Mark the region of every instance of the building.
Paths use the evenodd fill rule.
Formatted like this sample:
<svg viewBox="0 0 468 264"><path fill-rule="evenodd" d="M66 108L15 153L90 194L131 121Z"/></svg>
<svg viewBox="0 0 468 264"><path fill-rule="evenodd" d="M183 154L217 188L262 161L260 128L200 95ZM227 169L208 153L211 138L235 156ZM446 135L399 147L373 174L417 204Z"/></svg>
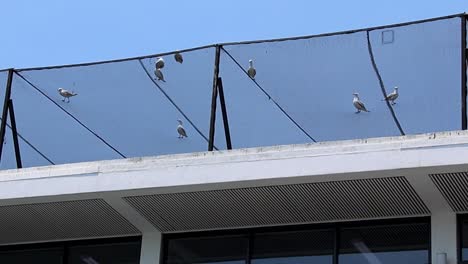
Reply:
<svg viewBox="0 0 468 264"><path fill-rule="evenodd" d="M152 264L157 263L299 263L466 263L468 259L468 147L466 93L466 14L368 29L280 40L222 44L182 51L183 63L172 60L172 53L107 62L0 71L0 86L6 87L1 130L3 137L0 179L0 263ZM165 58L164 83L152 76L156 56ZM370 112L354 113L352 92L358 92ZM395 105L382 99L392 86L400 86L400 95ZM176 138L177 116L181 119L189 138ZM61 86L79 94L64 101L56 91ZM254 81L246 74L250 57L257 72Z"/></svg>

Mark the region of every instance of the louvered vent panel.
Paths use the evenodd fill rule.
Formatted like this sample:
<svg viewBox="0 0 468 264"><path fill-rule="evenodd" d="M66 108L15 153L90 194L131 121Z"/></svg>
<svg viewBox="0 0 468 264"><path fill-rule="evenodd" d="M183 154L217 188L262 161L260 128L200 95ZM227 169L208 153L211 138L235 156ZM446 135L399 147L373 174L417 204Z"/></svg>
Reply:
<svg viewBox="0 0 468 264"><path fill-rule="evenodd" d="M455 212L468 212L468 172L460 172L456 173L430 174L432 180L437 187Z"/></svg>
<svg viewBox="0 0 468 264"><path fill-rule="evenodd" d="M124 235L135 235L140 233L137 229L102 199L86 200L32 204L5 206L0 206L0 244L6 244L38 241L57 240L74 239L92 237L104 237Z"/></svg>
<svg viewBox="0 0 468 264"><path fill-rule="evenodd" d="M286 224L292 224L363 219L428 215L429 211L425 205L404 177L392 177L388 178L368 179L302 184L234 189L150 195L142 196L124 197L126 201L134 207L154 225L163 232L219 229Z"/></svg>

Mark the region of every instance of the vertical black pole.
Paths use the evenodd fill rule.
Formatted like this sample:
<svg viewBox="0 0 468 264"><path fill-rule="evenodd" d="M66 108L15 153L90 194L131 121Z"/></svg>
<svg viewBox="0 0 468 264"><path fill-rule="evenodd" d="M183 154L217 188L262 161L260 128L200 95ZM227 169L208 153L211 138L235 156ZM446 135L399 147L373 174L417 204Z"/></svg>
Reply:
<svg viewBox="0 0 468 264"><path fill-rule="evenodd" d="M208 151L213 151L214 147L215 126L216 116L216 106L217 102L218 86L219 67L220 55L220 46L216 44L215 58L214 71L213 84L212 97L211 108L210 125L209 138L208 147Z"/></svg>
<svg viewBox="0 0 468 264"><path fill-rule="evenodd" d="M462 105L462 129L465 130L467 129L467 121L468 123L467 116L467 58L467 42L466 40L467 36L466 21L468 17L467 15L464 15L460 18L462 19L461 24L462 29L461 30L461 36L462 54L461 58L462 68L462 81L461 85Z"/></svg>
<svg viewBox="0 0 468 264"><path fill-rule="evenodd" d="M221 77L219 77L218 80L218 89L220 101L220 104L222 112L223 118L224 128L226 140L226 145L228 150L232 149L232 146L230 132L228 119L226 106L225 101L223 86Z"/></svg>
<svg viewBox="0 0 468 264"><path fill-rule="evenodd" d="M0 161L2 155L6 128L7 120L8 106L11 95L11 88L14 70L10 69L8 72L8 77L5 92L4 102L3 106L2 117L0 128Z"/></svg>
<svg viewBox="0 0 468 264"><path fill-rule="evenodd" d="M10 99L8 104L9 108L9 109L10 122L12 131L14 146L16 159L17 165L17 169L22 168L22 164L20 151L18 137L16 125L16 121L14 111L13 101Z"/></svg>

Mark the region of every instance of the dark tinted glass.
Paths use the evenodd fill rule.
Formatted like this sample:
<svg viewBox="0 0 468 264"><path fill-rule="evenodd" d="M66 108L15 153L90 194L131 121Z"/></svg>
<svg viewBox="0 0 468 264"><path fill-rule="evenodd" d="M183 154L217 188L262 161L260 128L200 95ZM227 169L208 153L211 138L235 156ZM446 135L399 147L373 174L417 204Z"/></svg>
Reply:
<svg viewBox="0 0 468 264"><path fill-rule="evenodd" d="M422 223L420 224L407 224L393 225L371 226L343 229L341 233L340 250L339 260L340 264L376 263L383 264L391 264L395 263L404 264L425 264L429 262L430 232L430 228L429 224Z"/></svg>
<svg viewBox="0 0 468 264"><path fill-rule="evenodd" d="M465 219L462 223L461 230L462 234L461 235L462 248L461 250L462 256L462 260L464 261L468 261L468 219Z"/></svg>
<svg viewBox="0 0 468 264"><path fill-rule="evenodd" d="M253 242L252 263L258 264L281 263L288 263L301 264L305 263L324 264L332 263L333 259L333 250L334 232L331 230L312 230L308 231L279 232L273 233L265 233L255 234Z"/></svg>
<svg viewBox="0 0 468 264"><path fill-rule="evenodd" d="M11 264L17 263L20 264L62 264L62 259L63 257L61 249L45 249L41 250L32 250L16 251L0 252L0 263Z"/></svg>
<svg viewBox="0 0 468 264"><path fill-rule="evenodd" d="M245 263L248 245L248 240L247 236L231 236L206 237L200 237L177 239L172 239L168 241L166 263L176 264L189 263L217 263L240 264Z"/></svg>
<svg viewBox="0 0 468 264"><path fill-rule="evenodd" d="M68 264L104 264L108 263L117 264L138 264L140 256L140 242L129 242L127 243L121 243L105 244L70 247L69 249L69 253Z"/></svg>

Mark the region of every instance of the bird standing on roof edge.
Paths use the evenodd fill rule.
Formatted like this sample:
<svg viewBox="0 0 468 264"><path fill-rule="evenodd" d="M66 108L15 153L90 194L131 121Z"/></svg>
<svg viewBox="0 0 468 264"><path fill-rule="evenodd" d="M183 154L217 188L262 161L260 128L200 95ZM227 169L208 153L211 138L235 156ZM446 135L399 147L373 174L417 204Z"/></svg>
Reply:
<svg viewBox="0 0 468 264"><path fill-rule="evenodd" d="M186 132L183 126L182 122L183 121L179 119L177 120L179 124L177 127L177 131L179 135L178 138L183 139L181 138L188 137Z"/></svg>
<svg viewBox="0 0 468 264"><path fill-rule="evenodd" d="M183 63L183 59L182 55L178 52L174 54L174 57L175 61L176 61L181 64Z"/></svg>
<svg viewBox="0 0 468 264"><path fill-rule="evenodd" d="M65 102L69 103L70 101L70 97L72 97L78 95L78 94L73 92L73 91L71 92L67 90L62 88L58 88L58 90L59 94L63 97L62 101Z"/></svg>
<svg viewBox="0 0 468 264"><path fill-rule="evenodd" d="M398 86L395 86L393 92L392 92L385 97L386 98L381 101L390 101L391 105L395 105L396 104L395 101L398 97L399 95L398 90Z"/></svg>
<svg viewBox="0 0 468 264"><path fill-rule="evenodd" d="M255 80L256 72L256 70L253 65L253 60L249 60L249 67L247 71L247 72L249 76L252 80Z"/></svg>
<svg viewBox="0 0 468 264"><path fill-rule="evenodd" d="M356 113L360 113L362 111L367 112L371 112L367 110L364 104L359 98L359 94L357 93L353 93L354 98L353 99L353 104L356 109L357 109Z"/></svg>

